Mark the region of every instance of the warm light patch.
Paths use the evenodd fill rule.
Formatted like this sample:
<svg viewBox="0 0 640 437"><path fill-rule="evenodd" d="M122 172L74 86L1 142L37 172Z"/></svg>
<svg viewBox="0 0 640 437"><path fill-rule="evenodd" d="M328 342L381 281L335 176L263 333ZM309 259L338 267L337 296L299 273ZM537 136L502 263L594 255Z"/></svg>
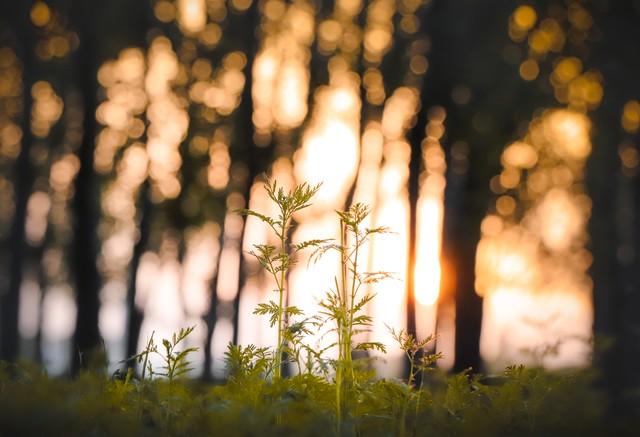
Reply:
<svg viewBox="0 0 640 437"><path fill-rule="evenodd" d="M50 22L51 18L51 11L47 4L41 1L35 2L30 11L30 17L33 24L38 27L44 27Z"/></svg>
<svg viewBox="0 0 640 437"><path fill-rule="evenodd" d="M204 29L207 20L205 0L178 0L177 4L178 18L181 29L187 33L196 33Z"/></svg>
<svg viewBox="0 0 640 437"><path fill-rule="evenodd" d="M537 15L535 11L531 6L527 5L521 5L516 9L512 15L512 18L514 25L523 30L528 30L532 28L535 24L537 19Z"/></svg>
<svg viewBox="0 0 640 437"><path fill-rule="evenodd" d="M539 66L536 60L532 59L527 59L521 63L519 69L519 73L522 78L527 81L533 81L538 77L539 73Z"/></svg>
<svg viewBox="0 0 640 437"><path fill-rule="evenodd" d="M640 130L640 102L636 100L629 100L624 106L621 121L622 126L627 133L633 134Z"/></svg>
<svg viewBox="0 0 640 437"><path fill-rule="evenodd" d="M441 283L441 274L440 255L444 202L445 175L446 165L444 151L440 143L440 139L444 133L444 120L447 114L442 107L434 107L429 112L425 138L422 143L424 170L421 176L420 193L417 206L416 255L414 270L414 282L415 298L420 305L434 305L439 296ZM464 159L464 151L455 148L459 158ZM417 320L427 316L420 313L419 307L416 311ZM424 329L423 335L429 335L435 328L435 322L432 330Z"/></svg>
<svg viewBox="0 0 640 437"><path fill-rule="evenodd" d="M417 253L415 267L415 295L418 302L423 305L433 305L436 301L439 294L441 270L439 257L440 253L440 240L442 216L442 207L440 199L425 199L419 203L418 223L419 221L421 231L417 239Z"/></svg>
<svg viewBox="0 0 640 437"><path fill-rule="evenodd" d="M482 237L477 249L476 264L476 290L484 299L481 354L489 366L497 368L507 364L521 363L551 367L581 366L588 363L592 320L591 295L591 282L586 270L590 263L590 256L585 247L587 233L586 226L590 211L590 201L583 191L584 163L591 150L589 118L580 113L561 109L546 112L532 122L526 139L507 146L502 155L503 173L500 178L503 194L496 199L495 208L498 215L491 214L484 219L481 226ZM511 184L503 175L518 171L520 179Z"/></svg>
<svg viewBox="0 0 640 437"><path fill-rule="evenodd" d="M295 173L298 180L307 181L312 184L324 183L316 198L316 205L321 205L332 208L341 208L346 196L349 184L353 181L357 168L359 149L359 137L358 133L359 125L359 99L355 85L349 86L338 86L319 90L316 97L316 103L317 112L314 116L314 122L305 133L302 146L295 156Z"/></svg>

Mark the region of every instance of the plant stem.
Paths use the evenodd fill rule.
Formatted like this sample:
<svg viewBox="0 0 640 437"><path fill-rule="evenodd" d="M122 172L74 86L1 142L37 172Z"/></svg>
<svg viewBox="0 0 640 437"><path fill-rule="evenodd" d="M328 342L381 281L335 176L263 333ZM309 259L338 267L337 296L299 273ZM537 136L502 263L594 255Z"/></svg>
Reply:
<svg viewBox="0 0 640 437"><path fill-rule="evenodd" d="M278 337L276 349L275 370L274 376L277 380L281 377L282 357L283 325L283 315L284 311L283 307L285 287L284 283L285 279L285 269L281 267L280 274L280 280L276 276L276 280L278 287L279 297L277 322L278 330ZM281 247L282 263L286 254L286 232L288 217L283 216L283 223L281 228L281 232L279 236Z"/></svg>
<svg viewBox="0 0 640 437"><path fill-rule="evenodd" d="M407 356L409 360L410 364L410 370L408 380L408 386L411 388L413 386L414 378L414 361L415 355L408 352L407 351Z"/></svg>
<svg viewBox="0 0 640 437"><path fill-rule="evenodd" d="M347 272L347 248L345 247L346 241L345 243L346 238L345 234L346 232L346 228L344 223L341 219L340 224L340 235L341 257L341 288L340 292L341 300L341 304L345 310L346 308L346 301L347 299L346 286L347 278L346 280Z"/></svg>
<svg viewBox="0 0 640 437"><path fill-rule="evenodd" d="M401 437L405 437L406 430L405 420L406 416L407 404L408 400L403 403L403 406L400 419L398 436Z"/></svg>
<svg viewBox="0 0 640 437"><path fill-rule="evenodd" d="M341 363L339 361L336 371L336 435L340 437L341 431L342 407L341 399L342 383L341 367Z"/></svg>
<svg viewBox="0 0 640 437"><path fill-rule="evenodd" d="M346 320L347 315L346 268L347 263L345 241L345 232L346 230L344 221L340 219L340 248L341 260L340 264L341 270L341 284L339 292L341 312L341 316L338 320L338 337L339 353L336 371L336 435L341 435L341 425L343 404L342 393L343 387L344 369L346 362L346 343L347 339Z"/></svg>
<svg viewBox="0 0 640 437"><path fill-rule="evenodd" d="M353 264L352 265L352 279L349 308L349 320L347 329L348 333L347 351L346 356L347 361L351 375L351 381L355 380L354 370L352 365L351 348L353 329L354 304L357 290L356 283L358 267L358 262L359 248L360 244L358 230L356 225L354 232L355 240Z"/></svg>
<svg viewBox="0 0 640 437"><path fill-rule="evenodd" d="M424 384L424 368L421 372L421 376L420 383L418 390L416 401L414 420L412 431L412 435L415 436L417 425L419 410L419 405L421 400L421 396Z"/></svg>
<svg viewBox="0 0 640 437"><path fill-rule="evenodd" d="M399 436L404 437L406 433L406 415L408 406L411 396L411 390L413 389L414 375L414 364L415 356L416 355L407 350L406 354L409 360L410 364L410 368L408 380L407 385L408 393L405 400L403 404L399 427Z"/></svg>
<svg viewBox="0 0 640 437"><path fill-rule="evenodd" d="M343 310L343 314L346 319L342 320L341 327L343 329L341 359L345 366L345 368L349 373L351 369L351 352L352 314L353 296L350 292L352 298L350 303L347 291L347 286L348 266L351 256L347 254L346 239L347 227L341 219L340 225L342 254L341 255L341 264L342 284L341 303Z"/></svg>

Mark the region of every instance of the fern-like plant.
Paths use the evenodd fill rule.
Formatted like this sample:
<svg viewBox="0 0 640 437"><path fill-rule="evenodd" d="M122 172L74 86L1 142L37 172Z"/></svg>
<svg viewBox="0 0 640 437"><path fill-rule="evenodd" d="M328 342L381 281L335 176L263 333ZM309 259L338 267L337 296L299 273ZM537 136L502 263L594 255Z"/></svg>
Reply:
<svg viewBox="0 0 640 437"><path fill-rule="evenodd" d="M187 358L190 353L196 352L199 348L191 347L181 349L180 344L194 331L195 325L187 328L181 328L178 333L173 333L171 339L163 339L162 342L164 349L164 354L160 354L164 362L161 372L156 372L157 375L166 377L170 384L177 378L186 374L191 370L190 363Z"/></svg>
<svg viewBox="0 0 640 437"><path fill-rule="evenodd" d="M340 243L321 244L312 255L316 259L329 251L337 251L340 257L340 276L334 278L334 288L329 290L321 304L321 315L333 323L333 329L337 336L338 358L335 363L337 433L340 433L345 401L345 393L350 387L355 379L352 355L354 350L366 351L376 349L386 353L385 347L382 343L369 341L354 343L354 336L369 331L372 324L372 318L364 312L368 303L375 297L375 293L368 291L369 285L379 282L392 276L390 272L383 271L371 272L362 272L360 266L363 247L373 235L390 232L385 227L367 228L364 223L371 209L362 203L356 203L345 212L337 212L340 222Z"/></svg>
<svg viewBox="0 0 640 437"><path fill-rule="evenodd" d="M271 371L268 348L259 348L252 344L245 347L230 343L225 354L225 365L227 373L230 379L234 380L250 377L257 378L262 376L267 377Z"/></svg>
<svg viewBox="0 0 640 437"><path fill-rule="evenodd" d="M281 373L283 356L292 337L287 323L290 316L302 316L303 312L298 307L285 305L287 292L287 276L291 267L295 262L295 254L308 247L317 247L327 240L311 240L293 245L290 244L289 237L293 215L297 212L309 206L311 198L319 191L320 185L312 186L306 183L299 184L290 191L286 191L274 181L266 181L265 186L267 194L277 207L279 213L275 218L250 209L242 209L237 211L244 215L254 216L267 225L276 235L279 242L279 247L267 244L255 245L249 254L255 257L261 265L272 277L276 283L277 300L259 304L253 314L269 316L270 326L276 326L277 332L277 342L273 365L273 372L274 378L281 378Z"/></svg>
<svg viewBox="0 0 640 437"><path fill-rule="evenodd" d="M432 368L433 364L443 356L440 352L434 353L428 353L426 349L428 345L434 342L436 337L434 335L430 335L421 340L416 339L413 335L403 329L397 331L393 328L387 326L392 336L407 357L410 367L407 383L408 389L408 395L403 404L399 421L399 426L398 435L404 437L406 433L406 417L408 406L413 397L415 402L414 421L414 435L415 433L415 422L418 416L425 376L425 372ZM417 390L414 390L415 381L420 375L420 384Z"/></svg>
<svg viewBox="0 0 640 437"><path fill-rule="evenodd" d="M137 403L138 416L142 417L144 392L147 373L150 380L155 376L160 376L168 379L170 392L172 390L176 379L186 374L192 369L188 360L188 355L199 350L194 347L182 348L181 345L194 330L195 326L185 328L181 328L178 333L173 333L170 339L162 339L162 344L164 348L163 352L159 351L158 346L155 342L154 338L155 332L153 332L147 341L145 348L139 353L125 360L135 362L141 365L141 380L137 387L138 392ZM155 370L150 359L151 354L159 355L163 363L159 372ZM168 422L170 427L173 420L171 413L171 396L167 400ZM128 382L132 372L128 372L126 381Z"/></svg>
<svg viewBox="0 0 640 437"><path fill-rule="evenodd" d="M182 348L181 345L194 330L195 326L185 328L181 328L179 332L173 333L170 339L162 339L162 344L164 348L163 352L159 351L154 339L155 331L151 334L144 349L139 353L128 358L124 361L133 361L141 365L141 380L144 381L147 374L150 379L156 376L162 376L167 378L170 384L177 378L186 374L191 370L190 363L187 358L189 354L197 351L199 349L194 347ZM160 371L156 371L152 365L149 357L153 354L160 356L163 363Z"/></svg>

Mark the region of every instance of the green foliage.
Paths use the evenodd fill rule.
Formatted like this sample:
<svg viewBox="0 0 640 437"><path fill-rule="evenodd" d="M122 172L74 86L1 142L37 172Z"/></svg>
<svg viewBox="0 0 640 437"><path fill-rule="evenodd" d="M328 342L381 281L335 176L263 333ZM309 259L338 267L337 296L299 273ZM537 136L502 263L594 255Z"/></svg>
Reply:
<svg viewBox="0 0 640 437"><path fill-rule="evenodd" d="M284 304L287 292L287 275L290 268L295 262L294 254L308 247L316 247L325 242L324 240L309 240L290 247L289 237L293 214L309 206L311 198L319 191L320 185L311 186L304 183L287 192L274 181L267 181L265 187L267 194L277 207L278 215L274 218L250 209L242 209L237 212L244 215L256 217L268 226L276 235L279 241L279 247L262 244L254 245L254 249L249 252L274 279L279 300L261 304L255 309L254 314L269 316L271 328L276 326L278 336L276 350L273 356L273 375L276 379L281 377L281 373L283 354L287 353L292 341L297 338L289 335L290 331L288 327L289 317L303 315L302 311L295 307L286 307Z"/></svg>
<svg viewBox="0 0 640 437"><path fill-rule="evenodd" d="M345 413L345 404L349 391L357 380L352 355L354 350L367 351L372 350L387 351L382 343L371 341L354 343L355 336L369 331L372 324L372 318L363 312L367 305L376 296L367 288L372 284L379 282L392 276L390 272L361 272L360 265L361 251L372 235L389 232L385 227L367 228L363 224L370 212L369 206L356 202L348 211L337 212L340 222L340 243L320 243L312 256L315 260L329 251L336 251L340 257L340 277L334 277L335 287L327 292L325 298L320 304L321 308L320 316L333 325L332 331L337 334L338 359L334 362L335 372L336 398L335 404L336 412L336 429L338 434L342 432L342 420Z"/></svg>
<svg viewBox="0 0 640 437"><path fill-rule="evenodd" d="M420 372L424 376L424 372L431 370L434 363L443 357L440 352L431 354L426 352L426 347L435 341L435 335L430 335L421 340L417 340L414 336L403 329L397 331L391 327L388 328L392 336L406 356L410 365L408 380L408 385L412 387L417 376Z"/></svg>
<svg viewBox="0 0 640 437"><path fill-rule="evenodd" d="M178 333L174 333L170 339L162 339L163 352L159 351L154 339L155 332L150 336L144 349L139 353L127 359L126 361L133 361L141 365L142 371L142 380L148 374L149 378L156 376L166 377L171 385L175 379L183 376L192 370L187 359L189 354L198 350L198 348L191 347L182 349L181 345L196 327L192 326L187 328L182 328ZM163 365L159 371L154 369L149 358L151 354L155 354L161 357Z"/></svg>
<svg viewBox="0 0 640 437"><path fill-rule="evenodd" d="M249 345L245 347L239 345L229 344L225 356L225 364L228 376L232 380L244 379L245 378L256 379L260 377L268 377L273 370L272 361L270 358L270 351L266 348L259 348L254 345Z"/></svg>
<svg viewBox="0 0 640 437"><path fill-rule="evenodd" d="M435 336L431 335L421 340L417 340L414 336L403 329L397 331L391 327L388 327L392 336L399 346L404 352L408 360L410 365L407 386L407 390L403 393L404 403L401 412L398 434L400 436L406 436L406 417L410 403L415 403L414 412L414 417L417 419L420 409L420 404L422 399L423 385L426 376L425 372L433 370L433 365L438 359L442 358L442 353L436 353L432 354L425 351L426 347L435 340ZM414 383L419 375L420 377L420 386L418 390L414 390ZM413 433L415 433L415 420L414 425Z"/></svg>
<svg viewBox="0 0 640 437"><path fill-rule="evenodd" d="M211 385L184 379L169 384L168 379L136 380L109 379L98 373L85 373L72 380L50 378L35 366L3 364L0 369L0 435L115 435L194 435L327 436L335 426L335 384L318 375L305 374L268 381L264 376L270 360L255 347L235 349L235 369L244 372L251 368L254 373L241 375L230 370L233 376L224 385ZM342 435L397 436L402 428L407 436L567 436L635 435L638 423L624 424L604 415L607 407L603 394L595 390L590 372L555 374L538 369L508 368L502 375L485 378L464 373L448 377L436 370L427 372L422 388L413 388L400 381L370 378L361 381L347 392ZM144 386L141 406L137 389Z"/></svg>
<svg viewBox="0 0 640 437"><path fill-rule="evenodd" d="M278 338L272 366L274 378L280 378L283 354L296 365L299 373L314 374L317 370L324 375L328 374L325 360L322 356L325 350L334 347L338 348L338 359L331 362L335 375L335 394L336 430L341 433L346 400L357 381L357 370L352 358L353 351L377 350L385 352L385 346L379 342L371 341L354 342L354 337L369 330L373 320L365 312L366 307L376 295L370 291L371 285L391 277L391 273L383 271L373 272L362 272L359 264L363 247L374 235L389 232L385 227L367 228L364 223L371 210L365 204L357 203L346 211L337 213L340 223L340 241L313 239L291 246L288 239L292 216L296 212L310 205L310 201L320 186L297 185L291 192L286 192L273 181L268 181L265 185L266 192L279 209L278 217L271 217L249 209L240 210L243 214L256 217L272 229L279 238L280 247L265 244L255 245L250 253L273 278L277 286L278 301L271 300L258 305L253 314L269 316L270 327L277 326ZM317 260L329 251L338 252L340 259L340 276L334 278L335 287L328 291L324 300L320 303L321 311L316 315L290 322L293 317L304 317L303 311L296 307L283 305L286 292L286 279L288 271L295 262L294 254L306 248L315 248L309 260ZM242 348L231 346L227 354L227 363L236 375L253 374L255 348ZM329 332L337 334L337 342L320 351L310 346L303 341L312 328L317 330L329 325ZM264 358L270 356L263 351Z"/></svg>
<svg viewBox="0 0 640 437"><path fill-rule="evenodd" d="M171 340L163 339L162 343L164 347L164 353L162 356L164 363L162 370L158 375L167 377L170 383L176 378L184 375L192 369L186 359L188 354L197 351L197 348L192 347L181 350L177 348L195 328L195 326L181 329L178 334L173 333Z"/></svg>
<svg viewBox="0 0 640 437"><path fill-rule="evenodd" d="M0 435L196 435L325 436L332 433L341 436L474 436L633 435L634 423L605 423L607 407L603 395L594 388L592 375L584 370L565 375L520 367L507 368L503 375L485 378L465 372L448 377L432 366L441 355L427 352L434 336L419 340L403 330L389 329L410 363L407 381L378 379L366 360L353 360L354 351L386 350L383 344L373 341L357 341L358 335L368 331L373 321L364 311L375 295L369 287L393 276L388 272L361 272L361 250L372 235L388 232L386 228L366 228L365 223L370 209L360 203L339 214L341 241L311 240L293 246L288 239L293 214L307 206L319 187L299 186L287 193L274 182L267 182L266 190L279 209L278 217L269 217L247 209L241 212L261 219L277 233L281 246L257 245L251 253L276 281L278 298L258 305L254 314L267 316L279 334L276 349L229 344L225 357L228 381L216 386L184 378L191 368L188 355L197 349L182 346L195 327L185 328L156 344L153 333L140 353L128 359L140 367L140 379L134 378L132 369L107 378L101 370L83 373L73 380L52 379L35 366L0 363ZM334 250L340 257L340 271L316 315L307 316L297 307L283 305L286 294L286 274L295 261L296 252L313 247L312 260ZM337 341L321 349L305 343L311 331L336 335ZM296 376L281 378L283 356L298 369ZM327 349L338 348L338 359L332 360L323 357ZM161 356L162 366L154 370L150 357Z"/></svg>

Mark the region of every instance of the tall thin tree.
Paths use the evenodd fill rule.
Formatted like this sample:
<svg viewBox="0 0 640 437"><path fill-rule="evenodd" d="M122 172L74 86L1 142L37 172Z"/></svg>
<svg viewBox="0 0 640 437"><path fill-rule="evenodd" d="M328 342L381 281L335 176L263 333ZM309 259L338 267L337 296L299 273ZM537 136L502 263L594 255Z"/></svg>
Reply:
<svg viewBox="0 0 640 437"><path fill-rule="evenodd" d="M21 287L23 275L25 244L25 228L28 198L32 188L33 179L30 162L32 137L30 121L32 104L31 87L34 81L33 77L34 59L34 43L33 26L29 19L29 13L32 2L28 1L2 3L3 15L8 21L15 39L22 65L22 115L20 126L22 133L21 148L15 166L15 190L14 195L15 203L10 240L10 249L12 253L10 264L10 277L8 286L5 290L0 289L0 359L12 361L17 358L19 351L18 314Z"/></svg>
<svg viewBox="0 0 640 437"><path fill-rule="evenodd" d="M73 337L72 354L72 370L76 371L87 364L87 355L101 346L101 340L98 322L100 304L99 300L100 278L97 266L97 255L98 245L97 228L99 211L96 181L93 160L95 150L97 93L98 87L97 76L98 62L96 48L96 34L95 29L97 13L97 3L77 0L73 5L73 21L78 32L80 44L76 54L77 71L83 102L83 136L78 155L80 166L75 182L75 193L73 201L74 221L73 268L75 283L77 308L76 327Z"/></svg>

